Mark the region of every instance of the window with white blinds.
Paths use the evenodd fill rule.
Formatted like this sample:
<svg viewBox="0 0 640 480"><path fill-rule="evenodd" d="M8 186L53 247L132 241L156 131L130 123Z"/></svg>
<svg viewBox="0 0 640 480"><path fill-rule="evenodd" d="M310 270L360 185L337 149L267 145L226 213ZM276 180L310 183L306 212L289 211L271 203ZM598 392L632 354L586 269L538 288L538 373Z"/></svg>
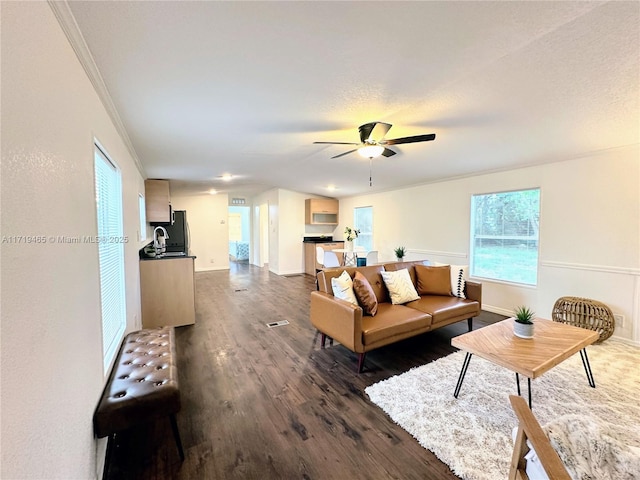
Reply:
<svg viewBox="0 0 640 480"><path fill-rule="evenodd" d="M126 309L124 267L123 225L122 202L122 185L120 171L96 144L94 157L95 165L96 199L98 235L97 243L99 251L102 327L103 341L103 356L105 372L107 371L118 348L126 327Z"/></svg>

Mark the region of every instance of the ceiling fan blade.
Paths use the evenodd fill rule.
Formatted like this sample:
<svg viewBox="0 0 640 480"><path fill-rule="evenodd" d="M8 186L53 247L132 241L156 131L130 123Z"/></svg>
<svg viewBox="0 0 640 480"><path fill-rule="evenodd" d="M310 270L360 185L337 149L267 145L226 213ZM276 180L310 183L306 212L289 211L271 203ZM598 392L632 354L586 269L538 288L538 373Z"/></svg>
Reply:
<svg viewBox="0 0 640 480"><path fill-rule="evenodd" d="M378 142L383 145L393 145L419 142L430 141L434 140L437 136L434 134L424 134L426 135L421 135L385 140Z"/></svg>
<svg viewBox="0 0 640 480"><path fill-rule="evenodd" d="M380 141L384 137L391 127L392 125L387 123L377 122L372 122L360 126L359 130L361 142L364 143L368 140Z"/></svg>
<svg viewBox="0 0 640 480"><path fill-rule="evenodd" d="M357 149L353 149L353 150L348 151L338 155L331 157L332 159L341 157L354 152L358 150Z"/></svg>
<svg viewBox="0 0 640 480"><path fill-rule="evenodd" d="M390 149L387 148L386 147L382 153L383 156L388 157L389 157L396 154L396 152Z"/></svg>
<svg viewBox="0 0 640 480"><path fill-rule="evenodd" d="M312 142L315 144L327 144L344 145L359 145L359 143L347 142Z"/></svg>

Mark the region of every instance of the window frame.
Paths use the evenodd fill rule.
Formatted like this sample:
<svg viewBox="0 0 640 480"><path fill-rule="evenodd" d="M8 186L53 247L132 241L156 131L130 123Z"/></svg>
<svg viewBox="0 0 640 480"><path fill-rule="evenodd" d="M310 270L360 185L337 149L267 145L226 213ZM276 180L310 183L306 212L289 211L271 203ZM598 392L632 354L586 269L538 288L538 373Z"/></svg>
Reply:
<svg viewBox="0 0 640 480"><path fill-rule="evenodd" d="M539 279L540 247L540 233L539 228L541 208L541 187L530 187L520 189L473 194L470 203L470 240L469 271L471 277L502 283L531 287L537 287ZM477 199L493 196L500 196L512 194L523 194L527 192L538 192L534 203L537 203L537 211L533 217L530 211L527 220L527 228L531 228L534 233L527 236L521 235L488 235L481 233L477 233ZM513 254L516 250L513 246L501 245L504 250L504 256L497 255L498 259L493 262L508 265L516 265L522 261L526 261L526 255L531 256L535 263L526 264L531 280L527 279L526 271L519 277L504 274L508 272L508 268L501 269L497 275L488 275L486 269L482 271L478 264L478 248L478 240L493 240L499 242L524 242L526 247L524 250L519 246L521 258ZM505 218L503 214L501 227L504 233ZM529 241L535 244L535 253L533 247L528 246ZM509 248L513 251L510 256L507 252ZM508 220L514 223L514 218ZM504 213L504 206L500 213ZM486 221L486 217L482 220Z"/></svg>
<svg viewBox="0 0 640 480"><path fill-rule="evenodd" d="M354 213L353 217L354 221L354 229L360 229L360 234L354 241L354 247L364 247L366 250L371 251L373 250L373 234L374 230L373 225L373 206L362 206L358 207L354 207ZM370 213L370 231L367 232L363 227L358 221L359 218L358 211L363 211L368 209ZM363 237L370 239L366 242L363 242Z"/></svg>
<svg viewBox="0 0 640 480"><path fill-rule="evenodd" d="M103 356L103 372L106 377L117 353L126 328L126 296L124 262L124 226L122 176L120 168L110 157L98 141L94 139L94 185L96 216L96 223L99 272L102 350Z"/></svg>
<svg viewBox="0 0 640 480"><path fill-rule="evenodd" d="M146 241L147 237L146 207L146 202L145 195L139 191L138 196L139 218L139 229L140 227L139 241Z"/></svg>

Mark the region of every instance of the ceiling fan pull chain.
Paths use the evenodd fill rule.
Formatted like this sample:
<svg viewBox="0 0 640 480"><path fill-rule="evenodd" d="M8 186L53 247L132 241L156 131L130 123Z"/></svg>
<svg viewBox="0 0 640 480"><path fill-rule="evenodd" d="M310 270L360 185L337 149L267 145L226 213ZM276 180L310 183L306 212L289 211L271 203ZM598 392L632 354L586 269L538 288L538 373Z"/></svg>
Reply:
<svg viewBox="0 0 640 480"><path fill-rule="evenodd" d="M372 187L372 158L370 158L369 168L370 172L370 179L369 177L370 183L370 187Z"/></svg>

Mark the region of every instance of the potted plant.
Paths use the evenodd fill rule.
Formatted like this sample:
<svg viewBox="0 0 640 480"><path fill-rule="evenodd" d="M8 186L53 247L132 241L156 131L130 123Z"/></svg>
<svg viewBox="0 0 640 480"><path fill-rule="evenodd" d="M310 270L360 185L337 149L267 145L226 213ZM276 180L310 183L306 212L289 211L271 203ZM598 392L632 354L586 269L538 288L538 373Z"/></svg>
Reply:
<svg viewBox="0 0 640 480"><path fill-rule="evenodd" d="M404 256L405 256L406 250L404 246L401 246L394 249L395 254L398 261L402 261Z"/></svg>
<svg viewBox="0 0 640 480"><path fill-rule="evenodd" d="M353 251L353 240L359 236L360 230L358 229L353 229L350 227L346 227L344 233L346 236L346 242L347 242L346 246L347 250Z"/></svg>
<svg viewBox="0 0 640 480"><path fill-rule="evenodd" d="M514 335L519 337L528 339L533 338L533 330L534 326L533 319L535 314L532 310L525 306L519 306L514 311Z"/></svg>

